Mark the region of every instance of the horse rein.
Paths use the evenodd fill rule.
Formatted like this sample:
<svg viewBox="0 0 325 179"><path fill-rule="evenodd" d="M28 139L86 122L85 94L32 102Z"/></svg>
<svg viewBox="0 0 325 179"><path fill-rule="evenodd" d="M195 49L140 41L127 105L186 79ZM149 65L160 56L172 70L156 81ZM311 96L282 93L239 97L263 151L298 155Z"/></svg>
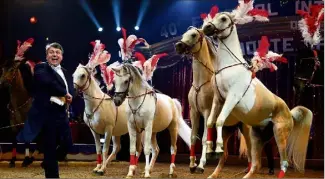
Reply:
<svg viewBox="0 0 325 179"><path fill-rule="evenodd" d="M217 35L225 31L226 29L231 28L230 32L227 36L219 38L218 36L218 38L220 41L227 49L235 59L236 60L240 62L238 63L224 67L220 69L216 72L215 71L215 75L219 74L222 71L228 68L240 65L243 65L247 70L252 71L252 66L251 66L246 62L241 62L241 61L229 48L223 41L224 40L228 38L231 34L233 32L234 26L235 23L231 20L231 18L228 14L224 14L227 15L231 22L227 27L223 29L219 29L211 22L208 23L214 27L214 35ZM253 78L254 77L252 77L249 84L243 94L241 98L237 103L236 105L238 104L245 95L251 85ZM215 77L215 81L217 89L223 101L225 101L225 98L221 95L216 78Z"/></svg>

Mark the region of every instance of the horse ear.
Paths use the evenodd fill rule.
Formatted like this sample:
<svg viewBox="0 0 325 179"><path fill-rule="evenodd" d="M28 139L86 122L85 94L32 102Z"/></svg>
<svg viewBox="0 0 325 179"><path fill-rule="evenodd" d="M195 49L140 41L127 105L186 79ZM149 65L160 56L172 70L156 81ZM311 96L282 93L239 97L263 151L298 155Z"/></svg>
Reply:
<svg viewBox="0 0 325 179"><path fill-rule="evenodd" d="M118 67L114 67L110 68L115 72L113 73L119 74L121 71L122 69L119 65Z"/></svg>

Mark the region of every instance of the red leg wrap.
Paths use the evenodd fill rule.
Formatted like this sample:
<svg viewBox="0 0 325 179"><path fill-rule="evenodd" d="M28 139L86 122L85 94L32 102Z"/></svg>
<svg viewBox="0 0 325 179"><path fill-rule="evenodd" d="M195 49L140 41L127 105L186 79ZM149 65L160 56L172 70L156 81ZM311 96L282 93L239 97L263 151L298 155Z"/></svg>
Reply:
<svg viewBox="0 0 325 179"><path fill-rule="evenodd" d="M207 135L207 141L213 141L213 138L214 128L208 128Z"/></svg>
<svg viewBox="0 0 325 179"><path fill-rule="evenodd" d="M16 157L16 148L13 148L12 151L12 157Z"/></svg>
<svg viewBox="0 0 325 179"><path fill-rule="evenodd" d="M195 145L191 145L190 154L190 156L195 156Z"/></svg>
<svg viewBox="0 0 325 179"><path fill-rule="evenodd" d="M102 158L101 154L97 154L97 164L102 164Z"/></svg>
<svg viewBox="0 0 325 179"><path fill-rule="evenodd" d="M175 154L172 154L171 157L171 163L175 163Z"/></svg>
<svg viewBox="0 0 325 179"><path fill-rule="evenodd" d="M136 156L134 155L130 155L130 165L136 165L137 164L136 160Z"/></svg>
<svg viewBox="0 0 325 179"><path fill-rule="evenodd" d="M285 174L286 173L282 170L281 170L278 175L278 178L284 178Z"/></svg>
<svg viewBox="0 0 325 179"><path fill-rule="evenodd" d="M249 172L251 168L251 162L248 162L248 168L247 172Z"/></svg>

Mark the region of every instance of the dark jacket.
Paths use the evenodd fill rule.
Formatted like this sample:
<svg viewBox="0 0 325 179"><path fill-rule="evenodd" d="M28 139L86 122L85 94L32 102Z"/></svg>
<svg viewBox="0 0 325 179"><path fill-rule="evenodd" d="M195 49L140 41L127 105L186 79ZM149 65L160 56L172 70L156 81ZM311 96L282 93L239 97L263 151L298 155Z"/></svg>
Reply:
<svg viewBox="0 0 325 179"><path fill-rule="evenodd" d="M55 72L48 63L42 63L36 65L34 70L33 87L33 102L23 129L16 138L20 142L32 142L35 138L41 131L44 125L51 125L56 128L60 131L62 131L62 135L70 130L65 106L60 106L54 103L50 103L50 97L53 96L64 97L67 93L65 85L63 80L60 75ZM72 80L72 76L68 74L66 70L62 68L64 74L68 85L69 93L74 97L74 92Z"/></svg>

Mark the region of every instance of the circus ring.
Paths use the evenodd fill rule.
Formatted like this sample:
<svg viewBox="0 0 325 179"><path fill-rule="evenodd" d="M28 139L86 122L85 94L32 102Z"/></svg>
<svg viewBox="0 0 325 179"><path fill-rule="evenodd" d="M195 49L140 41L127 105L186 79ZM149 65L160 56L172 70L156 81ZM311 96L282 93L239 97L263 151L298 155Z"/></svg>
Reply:
<svg viewBox="0 0 325 179"><path fill-rule="evenodd" d="M251 24L248 26L242 26L238 28L239 36L243 46L245 57L249 58L256 47L261 35L266 35L276 43L280 53L284 53L290 62L288 66L283 66L279 65L279 69L276 73L262 72L258 75L259 79L270 89L285 100L289 104L289 108L293 106L292 97L292 92L293 78L295 74L294 66L294 62L297 58L300 49L306 49L301 41L300 33L294 27L294 22L300 19L296 16L290 17L281 17L271 18L271 23L261 24ZM184 119L190 125L187 95L191 85L192 79L191 63L189 57L181 57L175 54L174 43L180 39L180 37L176 37L152 45L150 49L137 49L144 53L147 57L153 54L165 52L169 54L168 58L159 62L158 67L153 78L152 84L162 92L178 99L182 102ZM324 166L324 150L323 146L324 132L324 118L323 103L324 99L323 90L323 83L320 86L308 87L304 94L307 99L304 104L308 108L312 109L315 115L314 118L311 138L308 149L305 174L301 174L290 168L286 178L323 178L324 174L323 170ZM74 143L73 151L67 157L67 162L60 162L60 174L62 178L97 178L100 177L91 173L96 164L96 159L95 148L93 138L88 127L82 123L71 123ZM37 161L27 168L20 167L20 162L17 162L16 168L8 168L8 161L11 157L10 147L11 143L1 143L1 156L0 169L2 178L43 178L44 174L39 164L43 157L41 154L36 157ZM244 171L247 165L247 159L238 159L238 151L239 143L236 133L229 141L229 156L220 177L225 178L240 178L244 176ZM217 164L217 161L208 162L204 174L200 175L196 174L190 174L188 166L189 160L189 151L183 141L179 137L178 146L178 153L176 159L176 173L178 178L206 178L213 171ZM114 161L108 168L103 177L122 178L126 176L129 164L128 143L128 135L121 138L122 149L117 157L118 161ZM168 173L170 156L169 153L169 141L163 139L167 137L169 132L165 131L156 136L161 150L156 163L152 176L162 178ZM276 175L271 176L267 175L267 161L263 153L262 163L264 167L256 177L261 178L274 178ZM279 168L279 160L275 143L272 146L274 152L275 160L275 172L277 175ZM21 161L24 157L24 150L21 143L17 149L17 159ZM140 159L140 166L136 177L141 177L141 172L144 168L144 156L142 155ZM201 151L201 146L199 141L196 147L196 151ZM321 63L323 63L323 56L320 56ZM31 152L36 146L32 144ZM197 158L199 158L199 152L197 152ZM159 82L164 80L166 83ZM325 74L322 70L321 74ZM202 134L202 130L198 133Z"/></svg>

